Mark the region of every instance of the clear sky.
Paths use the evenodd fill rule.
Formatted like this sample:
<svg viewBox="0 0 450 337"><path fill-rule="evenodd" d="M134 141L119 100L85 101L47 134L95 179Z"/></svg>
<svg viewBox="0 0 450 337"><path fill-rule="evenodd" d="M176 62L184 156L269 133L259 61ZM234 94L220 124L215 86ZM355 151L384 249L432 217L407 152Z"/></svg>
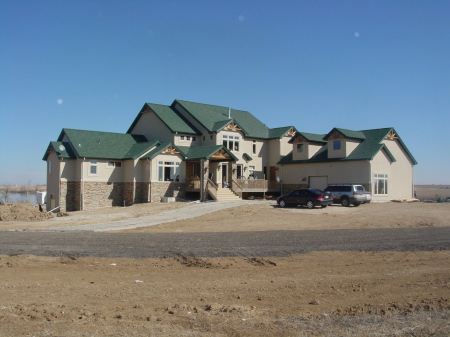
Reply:
<svg viewBox="0 0 450 337"><path fill-rule="evenodd" d="M170 105L174 99L218 105L249 111L269 127L294 126L300 131L327 134L333 127L360 130L393 126L419 163L415 168L415 184L450 184L450 1L345 1L269 1L263 0L209 1L96 1L92 0L52 1L1 0L0 8L0 184L45 184L45 163L42 158L50 141L56 140L63 128L116 132L126 132L145 102Z"/></svg>

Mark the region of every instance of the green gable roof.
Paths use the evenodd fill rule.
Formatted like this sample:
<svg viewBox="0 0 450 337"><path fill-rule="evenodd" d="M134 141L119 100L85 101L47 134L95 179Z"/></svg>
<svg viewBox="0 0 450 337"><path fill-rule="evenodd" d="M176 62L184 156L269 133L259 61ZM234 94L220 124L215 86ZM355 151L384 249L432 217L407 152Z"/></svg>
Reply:
<svg viewBox="0 0 450 337"><path fill-rule="evenodd" d="M143 113L153 112L169 129L173 133L180 133L189 134L200 135L200 132L187 120L181 115L176 112L172 107L164 105L149 103L145 103L143 107L138 115L126 133L130 133L139 120Z"/></svg>
<svg viewBox="0 0 450 337"><path fill-rule="evenodd" d="M191 102L176 99L172 105L173 108L177 102L189 113L209 132L218 132L232 121L233 121L239 126L246 137L268 139L269 137L269 129L260 121L250 113L246 111L231 109L227 107ZM231 118L228 118L229 112Z"/></svg>
<svg viewBox="0 0 450 337"><path fill-rule="evenodd" d="M149 142L143 135L136 135L116 133L83 130L67 129L63 129L58 139L60 142L66 135L68 139L75 156L79 158L112 159L120 160L127 159L134 159L148 151L158 143L157 141Z"/></svg>
<svg viewBox="0 0 450 337"><path fill-rule="evenodd" d="M291 126L286 126L288 127L281 127L269 129L268 138L271 139L277 138L281 138L288 132L292 129L296 131L295 127Z"/></svg>
<svg viewBox="0 0 450 337"><path fill-rule="evenodd" d="M364 137L359 145L354 149L350 155L344 158L328 158L328 144L324 144L313 157L307 160L292 160L292 152L287 155L280 160L279 164L315 163L322 162L350 161L363 160L372 160L379 151L383 149L393 162L396 160L392 154L382 142L389 133L393 130L396 131L392 128L383 128L379 129L356 131L347 130L346 134L356 135ZM416 165L416 161L399 137L398 140L410 158L413 164ZM352 139L356 137L348 137ZM341 129L336 129L340 132Z"/></svg>
<svg viewBox="0 0 450 337"><path fill-rule="evenodd" d="M365 139L365 135L363 131L356 131L339 128L334 128L323 138L326 140L328 139L331 134L335 131L336 131L342 134L345 138L356 139L362 140Z"/></svg>
<svg viewBox="0 0 450 337"><path fill-rule="evenodd" d="M59 159L75 159L76 155L72 149L72 148L68 142L61 142L51 141L44 155L43 160L46 161L49 154L51 150L55 151L56 154Z"/></svg>
<svg viewBox="0 0 450 337"><path fill-rule="evenodd" d="M210 145L208 146L189 147L183 146L178 146L178 150L179 148L185 155L185 159L187 160L210 159L214 154L223 149L226 153L227 152L234 161L239 161L227 148L222 145Z"/></svg>
<svg viewBox="0 0 450 337"><path fill-rule="evenodd" d="M315 134L303 132L296 132L296 135L293 136L289 142L289 143L293 143L297 136L298 135L302 136L304 138L309 142L323 143L324 144L328 142L324 140L324 137L327 135L319 134Z"/></svg>

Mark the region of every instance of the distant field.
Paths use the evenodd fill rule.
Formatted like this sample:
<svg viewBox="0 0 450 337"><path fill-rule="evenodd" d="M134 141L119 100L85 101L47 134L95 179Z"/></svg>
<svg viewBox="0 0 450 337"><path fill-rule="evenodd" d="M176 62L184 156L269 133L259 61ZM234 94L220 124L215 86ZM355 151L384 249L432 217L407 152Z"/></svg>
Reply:
<svg viewBox="0 0 450 337"><path fill-rule="evenodd" d="M0 194L8 188L9 193L24 193L28 190L29 193L33 193L37 191L46 191L46 185L0 185Z"/></svg>
<svg viewBox="0 0 450 337"><path fill-rule="evenodd" d="M422 201L425 200L436 200L439 198L445 199L450 197L450 185L416 185L415 188L416 193L416 197Z"/></svg>

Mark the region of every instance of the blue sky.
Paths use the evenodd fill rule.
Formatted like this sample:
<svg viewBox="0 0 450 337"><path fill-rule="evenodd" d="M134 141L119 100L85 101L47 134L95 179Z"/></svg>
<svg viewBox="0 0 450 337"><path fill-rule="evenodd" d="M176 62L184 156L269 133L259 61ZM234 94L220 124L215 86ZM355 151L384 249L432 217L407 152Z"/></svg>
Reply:
<svg viewBox="0 0 450 337"><path fill-rule="evenodd" d="M45 162L41 161L49 142L57 139L62 128L71 128L125 133L145 102L171 105L174 98L250 111L269 127L294 125L300 132L327 133L334 127L359 130L393 126L419 163L415 168L415 184L450 184L450 19L450 1L217 1L39 1L1 0L0 8L0 184L45 184Z"/></svg>

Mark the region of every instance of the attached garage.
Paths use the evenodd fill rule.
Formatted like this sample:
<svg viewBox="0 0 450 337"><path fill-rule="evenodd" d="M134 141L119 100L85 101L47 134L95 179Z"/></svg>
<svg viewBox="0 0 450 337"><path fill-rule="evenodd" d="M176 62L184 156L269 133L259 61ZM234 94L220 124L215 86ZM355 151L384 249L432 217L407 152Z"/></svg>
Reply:
<svg viewBox="0 0 450 337"><path fill-rule="evenodd" d="M325 189L328 185L328 176L310 176L309 179L309 188L313 188L321 190Z"/></svg>

